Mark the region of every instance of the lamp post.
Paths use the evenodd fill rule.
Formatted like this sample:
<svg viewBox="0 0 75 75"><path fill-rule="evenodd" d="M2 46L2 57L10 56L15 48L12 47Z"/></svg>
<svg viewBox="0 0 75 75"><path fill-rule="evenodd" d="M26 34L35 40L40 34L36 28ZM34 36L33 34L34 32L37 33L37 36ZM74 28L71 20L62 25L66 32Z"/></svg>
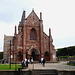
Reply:
<svg viewBox="0 0 75 75"><path fill-rule="evenodd" d="M11 68L11 39L10 41L10 70Z"/></svg>

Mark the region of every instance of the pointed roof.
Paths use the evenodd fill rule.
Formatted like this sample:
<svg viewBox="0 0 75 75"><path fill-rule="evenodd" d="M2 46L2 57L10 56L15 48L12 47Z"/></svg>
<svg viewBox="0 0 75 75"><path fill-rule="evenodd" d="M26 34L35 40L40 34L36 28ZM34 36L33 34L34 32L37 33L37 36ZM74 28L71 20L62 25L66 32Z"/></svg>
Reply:
<svg viewBox="0 0 75 75"><path fill-rule="evenodd" d="M24 9L21 20L21 24L22 24L24 19L25 19L25 11Z"/></svg>
<svg viewBox="0 0 75 75"><path fill-rule="evenodd" d="M32 9L32 11L27 18L28 19L31 15L36 16L39 20L39 18L35 12L34 13L34 9Z"/></svg>
<svg viewBox="0 0 75 75"><path fill-rule="evenodd" d="M22 19L25 19L25 10L24 10L22 15Z"/></svg>

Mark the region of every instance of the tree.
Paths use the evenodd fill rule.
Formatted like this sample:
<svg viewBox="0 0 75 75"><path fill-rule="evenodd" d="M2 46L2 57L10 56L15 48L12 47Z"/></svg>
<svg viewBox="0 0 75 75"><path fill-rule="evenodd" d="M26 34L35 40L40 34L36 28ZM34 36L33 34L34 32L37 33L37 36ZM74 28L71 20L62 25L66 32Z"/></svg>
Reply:
<svg viewBox="0 0 75 75"><path fill-rule="evenodd" d="M3 59L3 52L0 52L0 59Z"/></svg>
<svg viewBox="0 0 75 75"><path fill-rule="evenodd" d="M74 56L75 54L75 46L70 46L72 47L68 47L57 49L56 54L57 58L59 56Z"/></svg>

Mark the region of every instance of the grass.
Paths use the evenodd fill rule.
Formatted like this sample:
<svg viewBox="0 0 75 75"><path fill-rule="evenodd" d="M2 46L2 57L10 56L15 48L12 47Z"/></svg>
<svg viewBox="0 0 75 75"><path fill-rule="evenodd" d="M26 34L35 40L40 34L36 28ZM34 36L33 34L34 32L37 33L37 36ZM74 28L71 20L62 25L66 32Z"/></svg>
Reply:
<svg viewBox="0 0 75 75"><path fill-rule="evenodd" d="M75 64L66 63L68 64L66 65L75 66Z"/></svg>
<svg viewBox="0 0 75 75"><path fill-rule="evenodd" d="M0 70L11 70L15 70L15 64L11 64L11 69L10 69L10 65L8 64L0 64ZM16 64L17 70L19 69L17 68L22 68L21 64Z"/></svg>
<svg viewBox="0 0 75 75"><path fill-rule="evenodd" d="M66 58L71 57L75 57L75 56L57 56L60 58Z"/></svg>
<svg viewBox="0 0 75 75"><path fill-rule="evenodd" d="M70 56L57 56L60 58L68 58Z"/></svg>

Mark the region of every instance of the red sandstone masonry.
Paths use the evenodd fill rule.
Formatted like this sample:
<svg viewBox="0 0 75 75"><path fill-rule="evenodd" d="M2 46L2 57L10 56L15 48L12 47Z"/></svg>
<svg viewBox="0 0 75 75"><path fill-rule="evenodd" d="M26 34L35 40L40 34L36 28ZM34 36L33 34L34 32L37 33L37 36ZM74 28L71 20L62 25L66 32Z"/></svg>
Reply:
<svg viewBox="0 0 75 75"><path fill-rule="evenodd" d="M12 61L13 62L15 62L15 41L14 35L16 37L16 48L17 56L17 60L19 63L19 58L20 56L21 58L20 62L21 60L22 62L22 59L27 57L29 60L32 55L33 57L32 53L34 50L35 54L35 57L34 55L35 59L36 60L38 60L42 57L44 57L48 60L52 61L56 60L53 58L53 55L55 55L55 51L54 46L52 43L53 42L51 34L51 32L49 29L49 37L45 32L44 34L43 27L42 13L40 13L40 20L39 18L34 11L33 9L32 11L26 19L25 14L26 13L24 10L21 21L19 24L18 29L18 35L16 32L16 25L15 27L15 31L13 38L13 42L12 46L13 46L12 52L11 52L13 56ZM30 35L31 29L34 29L36 34L36 40L30 40ZM19 56L19 52L21 52L21 55ZM5 40L9 39L5 37ZM47 53L48 53L47 56L45 56L46 54ZM6 51L5 49L4 51ZM8 58L7 56L6 58ZM6 47L7 49L7 46Z"/></svg>

